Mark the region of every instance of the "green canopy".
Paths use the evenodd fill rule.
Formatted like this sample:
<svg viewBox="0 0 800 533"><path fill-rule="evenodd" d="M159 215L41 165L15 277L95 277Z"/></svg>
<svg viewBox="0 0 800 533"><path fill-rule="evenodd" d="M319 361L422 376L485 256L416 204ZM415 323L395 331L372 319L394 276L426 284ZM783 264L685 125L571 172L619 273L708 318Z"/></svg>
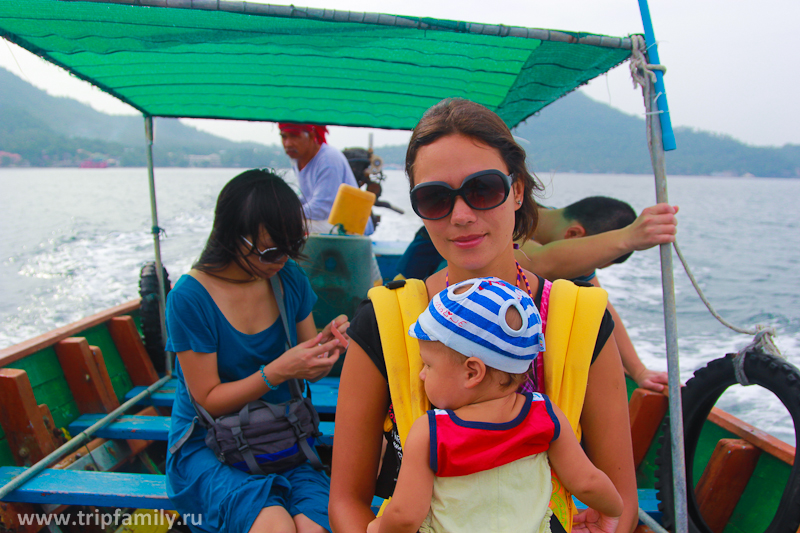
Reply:
<svg viewBox="0 0 800 533"><path fill-rule="evenodd" d="M183 7L166 7L167 0L125 0L98 2L51 0L0 0L0 35L89 82L149 116L236 119L258 121L288 121L411 130L427 108L445 97L461 97L476 101L497 112L511 128L555 100L630 57L631 39L471 23L219 0L170 1Z"/></svg>

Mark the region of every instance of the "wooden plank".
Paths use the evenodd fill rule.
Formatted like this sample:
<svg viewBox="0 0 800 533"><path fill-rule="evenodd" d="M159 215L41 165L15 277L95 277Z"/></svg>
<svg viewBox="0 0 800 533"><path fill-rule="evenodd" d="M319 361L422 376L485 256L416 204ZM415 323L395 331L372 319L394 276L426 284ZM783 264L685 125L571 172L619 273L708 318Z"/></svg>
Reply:
<svg viewBox="0 0 800 533"><path fill-rule="evenodd" d="M168 440L170 424L170 417L160 416L148 416L140 414L120 417L94 434L98 437L115 439L148 439L162 441ZM83 431L104 417L104 414L85 414L80 417L69 426L69 431L74 435ZM323 435L320 439L321 444L332 444L334 432L334 422L320 422L320 430Z"/></svg>
<svg viewBox="0 0 800 533"><path fill-rule="evenodd" d="M58 447L64 444L67 440L65 435L55 423L48 405L44 404L39 404L38 407L41 415L45 424L45 426L50 433L55 446Z"/></svg>
<svg viewBox="0 0 800 533"><path fill-rule="evenodd" d="M100 348L96 346L90 346L90 350L95 364L99 372L103 386L100 390L105 393L106 400L112 408L111 410L118 408L120 403L115 393L107 367Z"/></svg>
<svg viewBox="0 0 800 533"><path fill-rule="evenodd" d="M144 346L140 335L131 316L126 315L112 318L107 322L107 326L128 373L134 386L148 386L157 381L159 377Z"/></svg>
<svg viewBox="0 0 800 533"><path fill-rule="evenodd" d="M699 510L709 528L715 533L722 533L735 509L755 468L762 450L752 444L740 439L722 439L717 444L711 458L695 489L696 498Z"/></svg>
<svg viewBox="0 0 800 533"><path fill-rule="evenodd" d="M0 411L0 421L15 460L19 465L33 464L49 454L56 449L52 436L46 425L33 393L31 385L26 372L18 369L5 368L0 370L0 403L3 407Z"/></svg>
<svg viewBox="0 0 800 533"><path fill-rule="evenodd" d="M84 330L101 324L113 317L130 313L138 309L140 304L140 299L135 299L78 321L61 327L29 340L0 350L0 367L5 366L26 356L53 345L60 341L80 333Z"/></svg>
<svg viewBox="0 0 800 533"><path fill-rule="evenodd" d="M635 529L634 533L655 533L652 529L647 526L643 524L641 524Z"/></svg>
<svg viewBox="0 0 800 533"><path fill-rule="evenodd" d="M145 439L166 441L168 436L171 421L170 417L152 416L122 416L98 431L94 435L101 438L118 439ZM104 414L84 414L69 425L69 431L73 434L77 434L87 429L105 416Z"/></svg>
<svg viewBox="0 0 800 533"><path fill-rule="evenodd" d="M708 420L768 453L774 456L780 460L790 465L794 464L795 451L794 447L720 409L715 407L709 414Z"/></svg>
<svg viewBox="0 0 800 533"><path fill-rule="evenodd" d="M133 455L137 455L148 447L155 439L151 440L131 439L130 438L126 441L131 449ZM155 407L149 406L136 413L136 416L160 416Z"/></svg>
<svg viewBox="0 0 800 533"><path fill-rule="evenodd" d="M654 437L668 409L668 397L660 393L639 388L634 390L629 401L629 411L635 468L638 468L644 459L652 443Z"/></svg>
<svg viewBox="0 0 800 533"><path fill-rule="evenodd" d="M638 495L639 507L655 520L660 522L662 518L662 513L658 508L657 490L653 489L638 489ZM579 512L587 508L588 507L573 496L573 499Z"/></svg>
<svg viewBox="0 0 800 533"><path fill-rule="evenodd" d="M315 383L310 384L312 395L312 400L315 407L321 415L331 415L335 414L336 408L336 403L338 399L339 378L333 377L326 377ZM177 387L177 379L172 379L166 383L161 388L148 398L139 401L139 405L171 406L174 401L175 392ZM125 400L129 400L144 391L147 387L133 387L125 396Z"/></svg>
<svg viewBox="0 0 800 533"><path fill-rule="evenodd" d="M112 402L106 389L107 371L103 377L92 352L85 338L78 337L61 340L55 347L58 358L68 384L80 412L87 413L109 412L120 404Z"/></svg>
<svg viewBox="0 0 800 533"><path fill-rule="evenodd" d="M172 407L175 397L176 390L178 383L177 379L172 379L167 382L160 388L148 397L139 401L137 405L148 405L162 407ZM143 386L138 386L132 388L125 396L125 401L129 400L141 393L145 391L147 387Z"/></svg>
<svg viewBox="0 0 800 533"><path fill-rule="evenodd" d="M129 507L151 509L175 509L167 496L165 475L160 475L47 469L7 496L4 501L45 504L87 505L102 507ZM0 467L0 485L5 485L14 477L22 473L25 469L20 467Z"/></svg>
<svg viewBox="0 0 800 533"><path fill-rule="evenodd" d="M18 533L37 533L42 527L37 524L30 524L22 525L19 520L19 516L30 516L37 514L38 510L32 505L24 503L18 503L0 502L0 531Z"/></svg>

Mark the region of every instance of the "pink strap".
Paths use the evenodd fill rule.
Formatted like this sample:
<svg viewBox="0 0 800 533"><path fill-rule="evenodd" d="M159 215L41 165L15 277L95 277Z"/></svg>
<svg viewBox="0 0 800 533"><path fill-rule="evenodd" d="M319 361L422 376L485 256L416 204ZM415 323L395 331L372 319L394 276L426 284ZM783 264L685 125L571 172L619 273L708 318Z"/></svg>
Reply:
<svg viewBox="0 0 800 533"><path fill-rule="evenodd" d="M552 285L551 281L545 279L544 283L540 308L540 314L542 321L542 331L544 335L546 330L550 293ZM538 385L538 392L544 393L544 361L541 355L535 359L536 382Z"/></svg>
<svg viewBox="0 0 800 533"><path fill-rule="evenodd" d="M541 354L535 359L533 371L534 369L537 388L530 379L524 383L519 389L523 392L537 392L544 393L544 362ZM542 292L542 297L539 310L542 321L542 333L544 334L546 330L546 323L548 312L550 292L553 283L545 279Z"/></svg>

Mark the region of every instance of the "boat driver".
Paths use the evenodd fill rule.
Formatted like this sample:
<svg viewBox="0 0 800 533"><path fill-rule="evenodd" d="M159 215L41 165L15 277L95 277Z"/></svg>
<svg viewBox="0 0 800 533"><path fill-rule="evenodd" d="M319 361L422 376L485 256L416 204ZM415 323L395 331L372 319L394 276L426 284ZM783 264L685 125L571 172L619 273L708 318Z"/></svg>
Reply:
<svg viewBox="0 0 800 533"><path fill-rule="evenodd" d="M297 177L301 193L301 201L309 226L309 233L330 233L333 227L328 220L336 195L341 184L346 184L358 188L358 184L344 154L326 142L327 127L323 125L290 123L278 123L280 134L284 150L291 160L293 169ZM373 283L378 284L382 283L379 267L373 256L371 268ZM375 231L371 218L367 224L364 234L370 235Z"/></svg>

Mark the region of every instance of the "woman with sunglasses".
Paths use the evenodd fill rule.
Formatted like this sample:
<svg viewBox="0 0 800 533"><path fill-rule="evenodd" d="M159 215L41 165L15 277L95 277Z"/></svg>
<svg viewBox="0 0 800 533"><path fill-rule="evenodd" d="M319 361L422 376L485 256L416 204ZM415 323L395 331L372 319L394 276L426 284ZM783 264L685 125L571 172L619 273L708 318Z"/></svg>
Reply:
<svg viewBox="0 0 800 533"><path fill-rule="evenodd" d="M544 280L520 267L514 257L514 240L529 239L537 225L537 209L532 194L543 187L530 175L525 164L525 154L501 119L483 106L461 99L448 99L427 110L412 134L406 157L406 171L410 180L412 207L421 218L437 250L447 261L447 267L425 279L429 297L454 284L474 277L496 276L528 292L540 308L542 303ZM340 382L332 472L330 514L334 533L364 532L374 516L369 507L374 493L383 497L391 495L402 455L396 428L383 427L391 402L382 347L372 302L364 301L356 313L348 332L352 340ZM581 421L585 449L594 464L610 477L626 505L617 531L629 533L637 524L637 500L625 383L619 354L611 334L614 325L607 312L600 327L588 380ZM554 533L564 528L553 518L551 528ZM589 513L586 520L602 522L602 517Z"/></svg>
<svg viewBox="0 0 800 533"><path fill-rule="evenodd" d="M249 170L233 178L221 191L216 206L213 228L201 256L187 275L181 277L169 294L166 313L168 332L167 349L177 353L176 373L179 383L173 408L169 443L170 449L185 436L189 438L167 456L167 484L169 497L181 515L192 514L193 531L323 532L329 530L327 511L329 479L306 463L280 474L252 475L219 461L204 440L206 432L192 423L196 413L188 394L214 418L239 411L247 403L260 399L276 404L291 400L288 379L318 380L329 372L343 348L332 334L330 323L318 334L310 310L317 299L305 275L292 259L299 257L307 228L299 198L280 177L266 170ZM283 288L285 311L293 348L286 350L286 334L269 278L278 275ZM341 315L334 320L335 327L343 333L348 326L347 317Z"/></svg>

